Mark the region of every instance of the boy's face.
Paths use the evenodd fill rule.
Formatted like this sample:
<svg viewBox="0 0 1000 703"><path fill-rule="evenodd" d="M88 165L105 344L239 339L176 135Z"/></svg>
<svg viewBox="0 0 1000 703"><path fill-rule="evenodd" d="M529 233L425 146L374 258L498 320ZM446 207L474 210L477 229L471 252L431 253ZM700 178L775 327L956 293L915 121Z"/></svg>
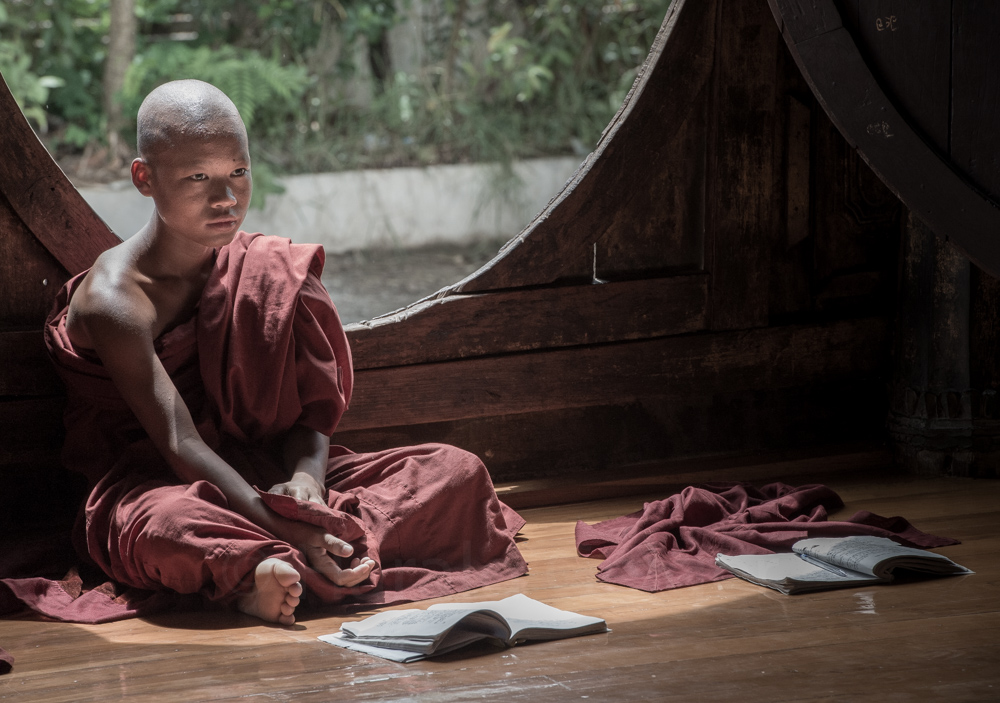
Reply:
<svg viewBox="0 0 1000 703"><path fill-rule="evenodd" d="M246 215L252 191L249 156L245 137L235 131L214 134L211 138L179 136L168 146L162 146L145 159L137 159L133 164L132 174L134 184L142 194L153 198L158 216L167 233L185 238L207 247L223 246L232 240Z"/></svg>

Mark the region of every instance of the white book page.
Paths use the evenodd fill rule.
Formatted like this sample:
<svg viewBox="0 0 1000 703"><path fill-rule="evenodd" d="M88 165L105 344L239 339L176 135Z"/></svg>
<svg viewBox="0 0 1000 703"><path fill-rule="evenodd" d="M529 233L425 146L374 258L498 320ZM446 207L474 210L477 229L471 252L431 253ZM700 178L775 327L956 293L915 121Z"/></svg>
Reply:
<svg viewBox="0 0 1000 703"><path fill-rule="evenodd" d="M318 640L343 648L379 657L384 659L404 663L426 659L427 655L410 651L377 647L361 643L349 637L345 636L343 632L338 632L333 634L319 636Z"/></svg>
<svg viewBox="0 0 1000 703"><path fill-rule="evenodd" d="M433 609L424 610L412 609L380 612L362 621L345 622L341 626L341 630L354 637L381 637L397 639L402 638L435 639L447 631L469 614L481 609L464 607L455 610Z"/></svg>
<svg viewBox="0 0 1000 703"><path fill-rule="evenodd" d="M472 632L464 632L460 630L452 633L443 641L442 646L437 647L430 651L414 651L377 645L378 640L366 640L362 641L352 638L341 632L319 636L318 640L343 648L375 656L396 662L407 663L445 654L481 640L491 639L482 633Z"/></svg>
<svg viewBox="0 0 1000 703"><path fill-rule="evenodd" d="M878 568L879 564L885 560L903 557L913 559L952 562L949 558L924 550L904 547L887 538L871 536L854 536L842 538L817 538L801 540L793 545L793 551L805 553L844 568L871 574L884 575Z"/></svg>
<svg viewBox="0 0 1000 703"><path fill-rule="evenodd" d="M779 553L764 555L738 555L732 556L719 554L716 560L717 564L726 566L750 576L757 581L780 583L784 581L815 582L824 583L849 582L877 580L877 578L869 574L841 570L839 572L807 562L795 553Z"/></svg>
<svg viewBox="0 0 1000 703"><path fill-rule="evenodd" d="M601 619L558 609L521 594L517 594L502 600L476 603L443 603L430 606L428 611L453 610L476 610L485 608L500 614L510 625L512 639L517 639L520 633L541 630L569 631L584 628L598 628L605 621Z"/></svg>

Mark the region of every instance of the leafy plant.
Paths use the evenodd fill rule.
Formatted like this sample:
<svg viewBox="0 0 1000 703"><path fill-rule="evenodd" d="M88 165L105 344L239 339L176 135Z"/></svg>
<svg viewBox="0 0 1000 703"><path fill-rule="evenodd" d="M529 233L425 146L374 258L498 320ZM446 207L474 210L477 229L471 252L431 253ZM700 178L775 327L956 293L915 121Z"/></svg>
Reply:
<svg viewBox="0 0 1000 703"><path fill-rule="evenodd" d="M0 43L6 48L5 53L15 52L13 60L5 60L0 67L17 100L25 103L32 119L42 127L75 124L85 135L84 142L99 135L103 117L100 106L100 69L106 52L102 40L107 30L107 0L52 0L44 2L29 2L25 0L11 0L0 5ZM47 91L58 86L41 99L43 88Z"/></svg>
<svg viewBox="0 0 1000 703"><path fill-rule="evenodd" d="M292 171L319 168L349 168L472 161L493 161L509 165L513 159L583 152L593 147L630 87L669 4L669 0L597 4L583 0L549 0L533 3L443 0L444 15L424 19L438 29L438 38L425 48L431 60L414 72L395 72L365 109L340 104L334 112L301 119L284 155L284 167ZM276 142L268 147L275 153L281 149Z"/></svg>
<svg viewBox="0 0 1000 703"><path fill-rule="evenodd" d="M476 161L502 164L501 181L508 182L512 160L545 155L585 154L596 142L628 90L669 5L669 0L444 0L421 3L421 65L391 66L393 31L410 10L409 0L260 0L252 4L226 0L135 0L139 26L136 57L122 94L124 113L133 117L143 96L160 81L192 76L216 84L236 101L250 131L259 193L270 174ZM100 82L105 58L109 0L8 0L0 8L0 63L4 76L18 84L15 92L40 128L46 116L59 145L78 149L103 137ZM365 86L363 99L353 99L351 83Z"/></svg>
<svg viewBox="0 0 1000 703"><path fill-rule="evenodd" d="M42 133L48 132L48 120L45 108L51 89L62 87L65 81L55 76L37 76L31 69L31 56L15 41L0 40L0 72L4 77L16 101L26 118L34 122Z"/></svg>
<svg viewBox="0 0 1000 703"><path fill-rule="evenodd" d="M134 61L127 75L122 97L127 112L135 115L143 98L156 86L170 80L193 78L211 83L227 94L237 107L248 129L253 130L258 110L264 105L277 105L275 112L294 112L309 81L304 69L294 65L283 65L272 59L265 58L255 51L227 46L215 49L204 46L194 48L178 43L160 43L152 46Z"/></svg>

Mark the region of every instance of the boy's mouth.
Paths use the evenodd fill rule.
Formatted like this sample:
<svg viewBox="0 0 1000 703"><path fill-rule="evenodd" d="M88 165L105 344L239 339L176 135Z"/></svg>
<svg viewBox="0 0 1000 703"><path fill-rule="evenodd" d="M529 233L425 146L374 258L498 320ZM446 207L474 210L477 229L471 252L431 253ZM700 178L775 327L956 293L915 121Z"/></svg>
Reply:
<svg viewBox="0 0 1000 703"><path fill-rule="evenodd" d="M207 223L207 226L214 229L226 229L233 226L237 223L237 218L226 218L226 219L211 221Z"/></svg>

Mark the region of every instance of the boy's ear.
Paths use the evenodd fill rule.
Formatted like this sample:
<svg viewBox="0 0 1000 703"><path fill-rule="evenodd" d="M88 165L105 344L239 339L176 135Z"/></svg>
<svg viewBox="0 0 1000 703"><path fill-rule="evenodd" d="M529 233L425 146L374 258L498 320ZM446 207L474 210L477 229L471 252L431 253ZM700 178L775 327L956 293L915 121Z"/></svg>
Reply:
<svg viewBox="0 0 1000 703"><path fill-rule="evenodd" d="M131 165L131 177L133 184L138 191L146 197L151 197L151 170L149 164L141 158L135 158Z"/></svg>

